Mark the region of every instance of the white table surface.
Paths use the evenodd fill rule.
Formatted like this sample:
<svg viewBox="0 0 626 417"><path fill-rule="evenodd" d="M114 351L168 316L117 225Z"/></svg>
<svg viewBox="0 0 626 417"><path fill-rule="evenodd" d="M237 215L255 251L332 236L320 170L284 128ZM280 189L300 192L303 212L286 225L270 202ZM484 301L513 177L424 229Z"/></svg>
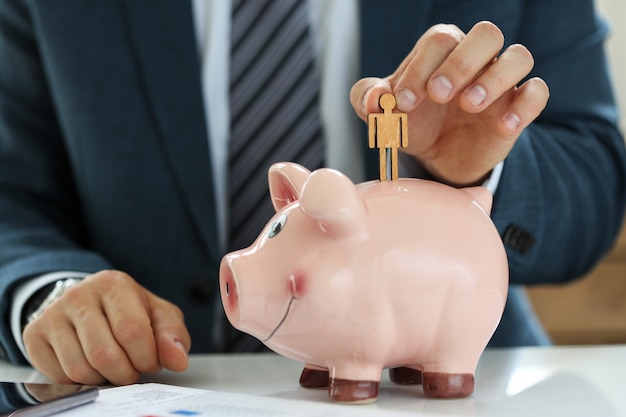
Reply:
<svg viewBox="0 0 626 417"><path fill-rule="evenodd" d="M384 370L378 401L365 405L336 405L337 416L347 407L356 407L360 410L379 411L381 415L400 414L440 416L533 416L578 416L593 417L626 416L626 345L611 346L490 349L483 354L476 373L476 390L470 398L455 400L425 399L420 386L398 386L391 383ZM189 370L179 374L166 371L158 374L145 376L141 382L158 382L167 384L301 401L303 408L310 402L330 402L326 390L307 390L299 387L298 380L302 366L298 363L274 354L246 355L192 355ZM0 362L0 380L12 382L47 382L46 378L32 369Z"/></svg>

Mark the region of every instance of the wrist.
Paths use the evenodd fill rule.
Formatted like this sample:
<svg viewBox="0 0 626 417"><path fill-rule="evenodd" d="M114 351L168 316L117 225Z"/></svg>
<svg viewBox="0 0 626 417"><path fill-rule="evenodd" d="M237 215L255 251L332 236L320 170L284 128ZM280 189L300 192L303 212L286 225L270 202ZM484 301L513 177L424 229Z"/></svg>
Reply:
<svg viewBox="0 0 626 417"><path fill-rule="evenodd" d="M41 316L46 308L64 294L66 290L80 282L81 282L81 279L73 278L64 278L56 281L45 286L36 292L26 303L22 311L22 329L29 323Z"/></svg>

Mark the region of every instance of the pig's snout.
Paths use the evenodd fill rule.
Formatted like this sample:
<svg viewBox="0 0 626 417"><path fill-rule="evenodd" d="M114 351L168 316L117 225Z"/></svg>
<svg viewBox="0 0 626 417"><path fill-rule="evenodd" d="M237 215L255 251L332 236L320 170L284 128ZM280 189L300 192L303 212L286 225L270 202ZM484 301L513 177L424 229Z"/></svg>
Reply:
<svg viewBox="0 0 626 417"><path fill-rule="evenodd" d="M229 259L227 255L222 261L220 267L219 279L220 283L220 290L223 307L227 317L232 325L236 328L238 328L240 316L239 295L239 290L236 278Z"/></svg>

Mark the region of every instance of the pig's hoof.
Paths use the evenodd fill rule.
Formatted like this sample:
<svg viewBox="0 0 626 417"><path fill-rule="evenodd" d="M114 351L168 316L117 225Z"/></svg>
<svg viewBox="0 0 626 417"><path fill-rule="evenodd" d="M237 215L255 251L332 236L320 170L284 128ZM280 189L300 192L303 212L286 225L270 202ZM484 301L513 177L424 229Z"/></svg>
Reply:
<svg viewBox="0 0 626 417"><path fill-rule="evenodd" d="M325 388L329 386L329 374L328 370L323 370L313 369L305 367L302 372L300 378L300 386L307 388Z"/></svg>
<svg viewBox="0 0 626 417"><path fill-rule="evenodd" d="M455 374L432 372L423 372L423 386L424 394L430 398L462 398L470 396L474 390L474 374Z"/></svg>
<svg viewBox="0 0 626 417"><path fill-rule="evenodd" d="M389 376L392 382L401 385L414 385L422 383L422 371L406 367L398 367L396 368L389 368Z"/></svg>
<svg viewBox="0 0 626 417"><path fill-rule="evenodd" d="M369 403L374 401L378 398L379 385L379 381L361 381L341 379L334 378L330 383L329 390L329 394L333 401L341 403L357 404L358 403Z"/></svg>

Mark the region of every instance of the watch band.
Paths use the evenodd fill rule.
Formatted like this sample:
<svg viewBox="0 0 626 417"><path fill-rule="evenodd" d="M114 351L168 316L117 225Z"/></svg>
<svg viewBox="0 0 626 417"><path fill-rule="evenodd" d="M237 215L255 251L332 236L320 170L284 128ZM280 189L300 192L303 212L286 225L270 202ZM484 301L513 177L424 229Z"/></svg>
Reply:
<svg viewBox="0 0 626 417"><path fill-rule="evenodd" d="M71 278L57 280L52 290L43 300L39 305L27 318L27 323L31 322L43 314L44 310L51 304L63 295L67 289L78 283L82 281L81 279Z"/></svg>

